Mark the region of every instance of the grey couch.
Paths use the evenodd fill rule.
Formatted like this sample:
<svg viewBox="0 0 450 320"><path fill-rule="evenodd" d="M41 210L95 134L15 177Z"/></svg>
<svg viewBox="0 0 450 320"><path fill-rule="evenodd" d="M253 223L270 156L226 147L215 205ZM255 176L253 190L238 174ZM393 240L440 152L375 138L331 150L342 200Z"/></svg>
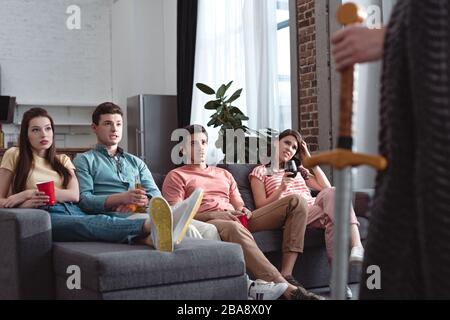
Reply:
<svg viewBox="0 0 450 320"><path fill-rule="evenodd" d="M162 299L202 300L221 299L247 299L247 285L244 260L241 247L235 244L203 240L184 240L173 253L165 253L150 249L146 246L92 242L52 242L50 218L46 211L22 209L0 209L0 299ZM77 284L71 266L79 267L80 288L69 289Z"/></svg>
<svg viewBox="0 0 450 320"><path fill-rule="evenodd" d="M247 299L245 265L241 247L236 244L214 241L185 239L173 253L165 253L152 250L145 246L91 242L70 243L66 242L52 242L50 218L48 213L42 210L20 209L0 209L0 299L197 299L201 300L222 299ZM326 258L323 234L322 230L307 230L305 250L296 266L294 276L308 288L328 286L330 272ZM280 265L281 230L254 233L255 239L263 251L276 266ZM248 208L253 209L254 205L247 176L254 166L246 165L223 166L234 175L238 183L240 191ZM355 210L361 223L361 233L364 240L367 232L369 200L370 196L366 193L356 193ZM76 265L80 271L80 289L69 289L76 274L70 268ZM360 270L352 268L350 272L350 282L358 282ZM155 180L160 188L164 179L164 175L154 174Z"/></svg>

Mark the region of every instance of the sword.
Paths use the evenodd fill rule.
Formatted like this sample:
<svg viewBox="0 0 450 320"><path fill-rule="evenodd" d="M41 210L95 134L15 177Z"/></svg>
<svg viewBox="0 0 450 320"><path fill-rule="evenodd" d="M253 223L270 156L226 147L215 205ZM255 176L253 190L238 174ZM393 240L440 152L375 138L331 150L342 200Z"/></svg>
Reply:
<svg viewBox="0 0 450 320"><path fill-rule="evenodd" d="M347 283L348 259L349 227L352 197L352 189L351 168L357 166L364 165L368 165L378 170L384 170L387 165L386 159L380 156L376 156L356 153L352 152L353 143L352 132L353 85L354 69L352 65L341 72L340 103L340 108L339 131L338 135L337 148L331 151L318 154L305 159L302 164L307 168L312 168L318 165L330 165L337 169L336 180L335 209L334 234L331 286L331 295L332 299L339 300L345 299L345 287ZM355 23L362 22L362 18L358 17L358 7L352 3L346 3L340 7L337 13L337 21L344 26Z"/></svg>

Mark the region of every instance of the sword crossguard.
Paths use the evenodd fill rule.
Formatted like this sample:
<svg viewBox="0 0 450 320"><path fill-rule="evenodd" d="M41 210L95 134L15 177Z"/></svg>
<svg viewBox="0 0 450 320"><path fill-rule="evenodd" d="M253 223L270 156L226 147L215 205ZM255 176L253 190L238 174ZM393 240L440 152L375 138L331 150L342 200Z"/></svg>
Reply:
<svg viewBox="0 0 450 320"><path fill-rule="evenodd" d="M383 157L357 153L353 153L352 151L338 148L329 152L326 152L303 159L303 166L307 168L311 168L318 165L330 165L335 168L342 169L347 167L351 167L363 165L367 165L372 167L379 171L384 170L387 166L387 160Z"/></svg>

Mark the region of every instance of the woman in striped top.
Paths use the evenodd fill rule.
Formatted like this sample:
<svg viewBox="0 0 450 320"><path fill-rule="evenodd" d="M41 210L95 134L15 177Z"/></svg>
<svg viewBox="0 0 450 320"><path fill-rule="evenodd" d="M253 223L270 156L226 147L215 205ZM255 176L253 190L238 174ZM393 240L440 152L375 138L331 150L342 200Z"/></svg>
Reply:
<svg viewBox="0 0 450 320"><path fill-rule="evenodd" d="M334 206L335 190L332 186L322 170L317 166L312 169L312 173L305 168L299 165L299 173L295 177L291 177L292 173L283 170L285 163L293 159L300 163L295 157L299 155L300 159L311 156L305 142L297 131L288 129L282 132L275 141L275 156L271 158L273 162L269 166L262 165L255 168L249 176L256 207L260 208L289 195L298 194L305 198L308 204L308 211L307 226L311 228L320 228L325 229L325 241L328 259L331 264L332 256L332 248L334 212ZM353 208L351 214L350 239L352 248L350 258L350 262L362 262L364 251L360 238L358 227L359 224L357 220ZM310 188L320 191L316 198L311 195Z"/></svg>

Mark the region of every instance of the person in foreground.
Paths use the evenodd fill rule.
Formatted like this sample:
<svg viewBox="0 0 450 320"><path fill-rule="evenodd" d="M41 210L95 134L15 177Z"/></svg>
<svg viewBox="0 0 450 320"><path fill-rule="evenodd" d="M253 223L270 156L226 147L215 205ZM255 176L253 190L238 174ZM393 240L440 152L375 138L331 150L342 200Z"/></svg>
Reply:
<svg viewBox="0 0 450 320"><path fill-rule="evenodd" d="M449 110L450 90L450 2L446 0L430 1L397 1L387 27L373 31L358 25L340 30L332 35L333 50L337 66L344 68L354 64L383 58L381 89L379 151L388 161L387 169L378 173L366 245L363 269L375 264L381 269L380 284L371 283L379 288L373 290L361 285L360 299L448 299L450 295L450 279L449 274L450 256L448 248L450 241L450 168L449 164L450 154L450 114ZM371 274L362 273L362 284L370 280Z"/></svg>

